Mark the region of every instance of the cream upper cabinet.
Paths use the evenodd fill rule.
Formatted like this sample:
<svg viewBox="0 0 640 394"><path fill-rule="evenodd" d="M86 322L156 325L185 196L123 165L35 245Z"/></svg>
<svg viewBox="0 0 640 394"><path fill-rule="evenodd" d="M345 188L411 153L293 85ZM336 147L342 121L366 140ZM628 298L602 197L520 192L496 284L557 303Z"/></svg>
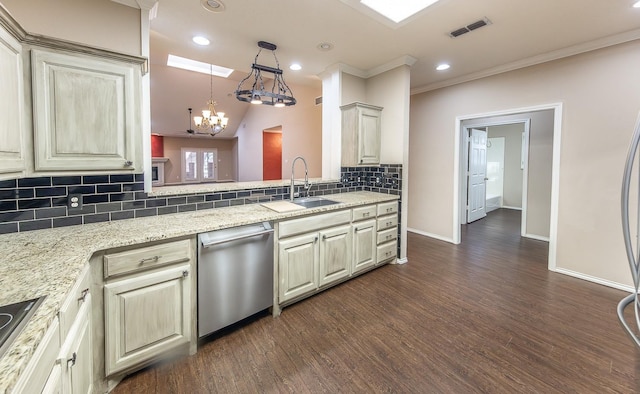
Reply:
<svg viewBox="0 0 640 394"><path fill-rule="evenodd" d="M382 108L375 106L356 102L341 107L342 113L342 166L350 167L364 165L376 165L380 163L381 129L381 116Z"/></svg>
<svg viewBox="0 0 640 394"><path fill-rule="evenodd" d="M0 180L24 176L25 168L24 145L25 132L24 117L24 98L22 52L22 45L0 25L0 108L2 108L2 116L0 116Z"/></svg>
<svg viewBox="0 0 640 394"><path fill-rule="evenodd" d="M94 171L129 172L142 169L141 138L141 72L138 65L79 54L70 54L39 49L31 49L34 128L34 172Z"/></svg>

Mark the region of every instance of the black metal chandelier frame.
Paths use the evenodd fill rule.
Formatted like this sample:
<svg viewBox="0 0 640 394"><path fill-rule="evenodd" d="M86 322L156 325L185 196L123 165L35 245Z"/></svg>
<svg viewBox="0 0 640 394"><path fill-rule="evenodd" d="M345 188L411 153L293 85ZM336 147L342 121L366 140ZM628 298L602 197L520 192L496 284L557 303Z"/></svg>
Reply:
<svg viewBox="0 0 640 394"><path fill-rule="evenodd" d="M277 46L274 44L259 40L258 45L260 49L257 54L251 67L251 73L240 82L235 93L238 100L255 104L260 104L269 105L277 107L291 106L296 104L296 100L293 96L291 90L285 82L282 71L275 53ZM258 58L262 49L271 50L276 63L276 68L258 64ZM270 90L267 90L263 80L262 73L268 73L273 74L273 84ZM253 76L254 81L250 89L243 89L243 84Z"/></svg>

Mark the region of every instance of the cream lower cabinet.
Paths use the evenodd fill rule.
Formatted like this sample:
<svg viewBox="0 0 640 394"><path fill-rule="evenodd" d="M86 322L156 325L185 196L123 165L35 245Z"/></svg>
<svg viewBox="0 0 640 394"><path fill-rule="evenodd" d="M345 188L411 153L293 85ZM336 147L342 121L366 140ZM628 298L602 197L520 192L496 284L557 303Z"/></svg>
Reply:
<svg viewBox="0 0 640 394"><path fill-rule="evenodd" d="M353 224L353 243L354 247L353 254L353 262L352 273L356 273L374 266L376 262L376 220L374 219L364 221L355 223Z"/></svg>
<svg viewBox="0 0 640 394"><path fill-rule="evenodd" d="M183 239L109 252L103 256L105 281L104 288L105 372L109 378L119 372L127 373L144 366L153 360L166 355L171 351L177 351L190 346L195 334L195 327L193 314L195 287L194 267L195 261L193 257L195 246L189 239Z"/></svg>
<svg viewBox="0 0 640 394"><path fill-rule="evenodd" d="M91 320L91 294L86 294L78 313L60 353L60 364L62 372L62 392L76 394L93 392L93 364L94 360L93 355L92 329ZM56 392L55 388L52 392Z"/></svg>
<svg viewBox="0 0 640 394"><path fill-rule="evenodd" d="M320 241L319 256L319 287L331 284L342 279L347 278L350 274L352 250L352 234L350 225L345 225L334 228L320 231L319 234Z"/></svg>
<svg viewBox="0 0 640 394"><path fill-rule="evenodd" d="M193 290L189 276L191 269L188 264L184 264L107 283L104 287L105 319L105 368L106 376L135 367L145 362L161 356L179 346L189 344L191 340L191 294Z"/></svg>
<svg viewBox="0 0 640 394"><path fill-rule="evenodd" d="M345 210L285 221L278 223L278 241L277 245L278 267L278 303L286 302L314 292L319 288L348 277L350 273L352 242L350 222L351 218L351 210Z"/></svg>
<svg viewBox="0 0 640 394"><path fill-rule="evenodd" d="M318 287L319 268L318 261L319 238L317 233L311 233L284 240L278 242L279 258L279 301L283 302L315 291Z"/></svg>
<svg viewBox="0 0 640 394"><path fill-rule="evenodd" d="M290 300L315 291L320 287L325 286L349 276L350 272L351 250L351 227L347 225L337 227L297 236L278 242L280 282L279 287L279 298L281 302Z"/></svg>
<svg viewBox="0 0 640 394"><path fill-rule="evenodd" d="M377 204L377 232L376 241L377 245L376 258L376 264L379 265L393 260L397 255L397 248L398 204L397 200L390 202Z"/></svg>

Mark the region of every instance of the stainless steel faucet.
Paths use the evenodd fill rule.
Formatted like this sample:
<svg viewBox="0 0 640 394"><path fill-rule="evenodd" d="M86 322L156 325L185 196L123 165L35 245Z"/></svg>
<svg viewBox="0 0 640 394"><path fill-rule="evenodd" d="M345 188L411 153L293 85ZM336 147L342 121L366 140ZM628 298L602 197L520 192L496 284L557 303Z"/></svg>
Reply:
<svg viewBox="0 0 640 394"><path fill-rule="evenodd" d="M300 159L303 161L305 169L305 175L304 186L305 190L309 189L310 185L308 179L308 167L306 161L303 157L299 156L295 158L294 159L292 163L291 174L290 196L290 201L294 200L295 191L294 186L294 172L295 164L298 159Z"/></svg>

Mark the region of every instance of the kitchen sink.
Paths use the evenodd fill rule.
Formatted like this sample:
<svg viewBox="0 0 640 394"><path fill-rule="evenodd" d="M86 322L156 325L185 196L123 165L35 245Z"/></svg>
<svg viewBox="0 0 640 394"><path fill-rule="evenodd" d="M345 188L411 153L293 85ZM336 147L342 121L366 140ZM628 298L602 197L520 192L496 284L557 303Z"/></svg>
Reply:
<svg viewBox="0 0 640 394"><path fill-rule="evenodd" d="M302 206L306 208L311 208L323 206L330 205L338 204L339 202L327 199L320 197L305 197L303 198L295 198L293 201L294 204Z"/></svg>

